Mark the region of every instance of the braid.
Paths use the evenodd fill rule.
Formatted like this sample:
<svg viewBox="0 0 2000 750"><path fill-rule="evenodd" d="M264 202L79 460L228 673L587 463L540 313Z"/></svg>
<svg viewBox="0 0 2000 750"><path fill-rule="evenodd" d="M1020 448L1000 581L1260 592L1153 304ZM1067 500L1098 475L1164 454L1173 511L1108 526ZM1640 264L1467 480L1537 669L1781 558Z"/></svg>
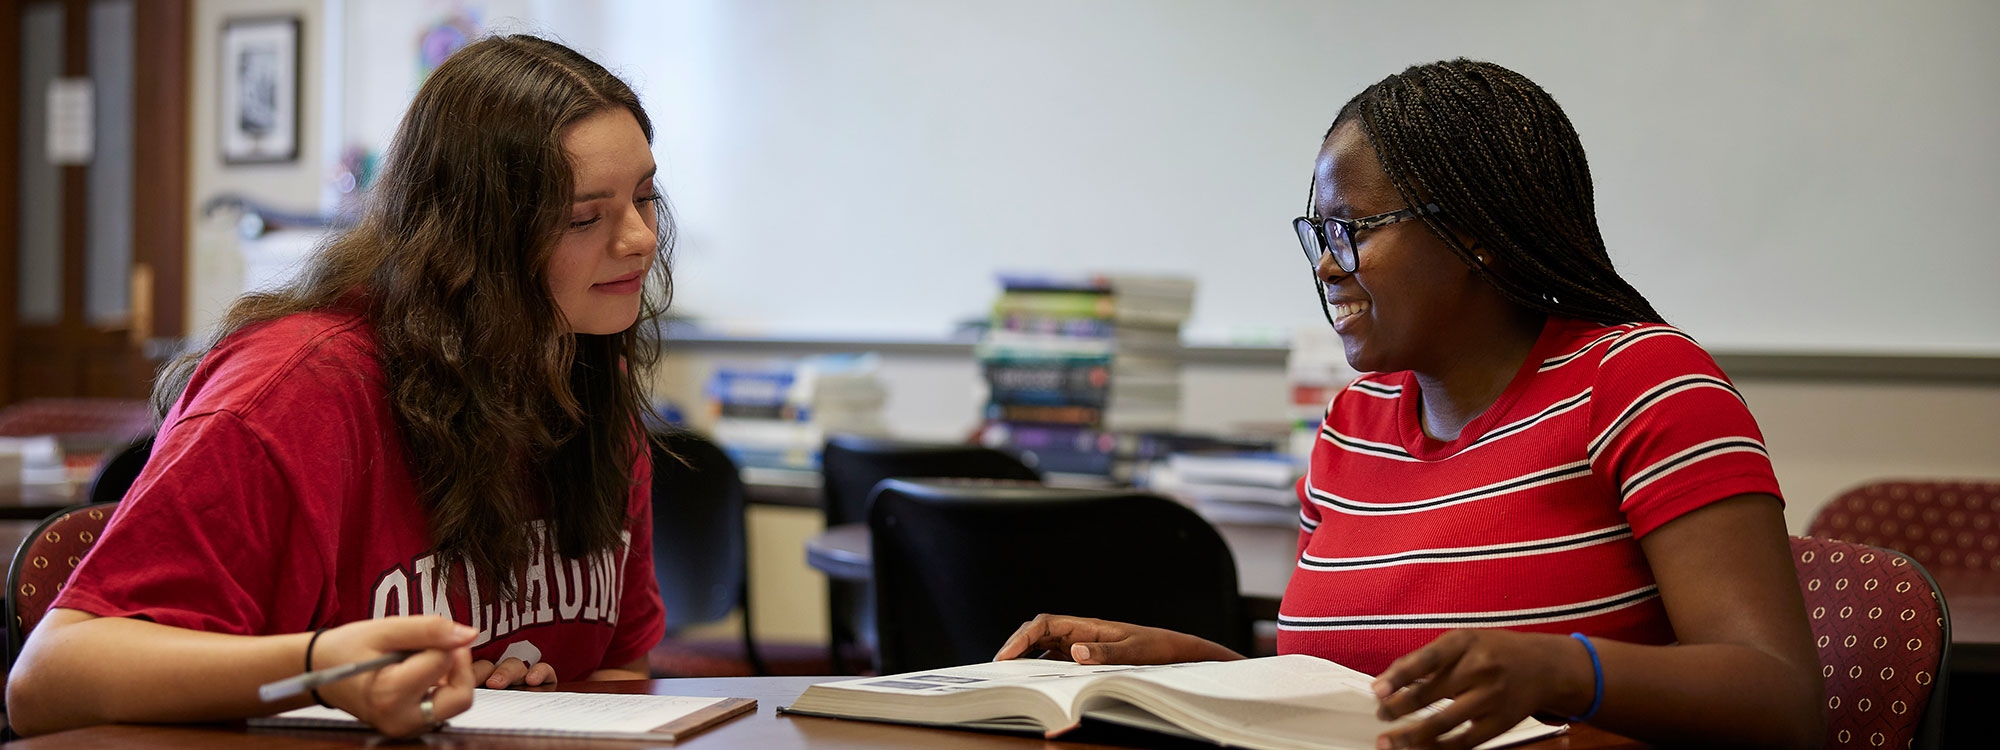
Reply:
<svg viewBox="0 0 2000 750"><path fill-rule="evenodd" d="M1421 219L1451 250L1513 302L1542 312L1603 323L1664 322L1648 301L1614 270L1596 221L1592 184L1582 147L1568 118L1544 90L1519 74L1490 63L1462 59L1411 67L1368 88L1344 105L1328 135L1343 122L1357 120L1387 174L1407 205L1439 204L1445 211ZM1447 224L1471 235L1478 244L1506 259L1507 274L1495 273L1458 240Z"/></svg>

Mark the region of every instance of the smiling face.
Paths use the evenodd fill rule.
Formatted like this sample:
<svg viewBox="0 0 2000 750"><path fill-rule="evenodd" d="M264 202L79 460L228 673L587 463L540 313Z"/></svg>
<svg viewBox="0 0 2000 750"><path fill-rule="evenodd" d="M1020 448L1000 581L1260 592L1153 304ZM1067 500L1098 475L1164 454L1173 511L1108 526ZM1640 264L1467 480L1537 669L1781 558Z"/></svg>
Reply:
<svg viewBox="0 0 2000 750"><path fill-rule="evenodd" d="M548 262L547 277L551 292L572 333L613 334L631 327L639 315L646 276L654 261L658 240L655 209L661 197L653 183L655 163L643 132L631 112L615 107L598 112L570 126L564 137L564 149L572 165L574 184L569 223L560 236Z"/></svg>
<svg viewBox="0 0 2000 750"><path fill-rule="evenodd" d="M1342 272L1329 254L1318 267L1349 365L1360 371L1383 372L1409 370L1436 372L1447 366L1457 348L1454 334L1473 316L1489 312L1481 304L1492 299L1494 290L1419 221L1413 220L1360 231L1355 238L1358 260L1356 272ZM1408 208L1385 173L1358 122L1349 120L1335 129L1324 144L1315 167L1313 202L1316 215L1350 220Z"/></svg>

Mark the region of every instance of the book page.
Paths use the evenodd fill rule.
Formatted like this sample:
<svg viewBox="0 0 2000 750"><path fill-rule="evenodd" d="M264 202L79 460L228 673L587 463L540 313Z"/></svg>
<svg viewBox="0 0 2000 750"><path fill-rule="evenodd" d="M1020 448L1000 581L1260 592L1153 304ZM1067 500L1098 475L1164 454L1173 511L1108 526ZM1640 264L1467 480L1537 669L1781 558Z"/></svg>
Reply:
<svg viewBox="0 0 2000 750"><path fill-rule="evenodd" d="M730 699L724 698L598 693L534 692L475 689L472 709L450 719L447 731L569 734L590 735L643 734ZM352 715L338 709L311 706L252 721L252 725L280 726L361 724Z"/></svg>
<svg viewBox="0 0 2000 750"><path fill-rule="evenodd" d="M992 662L827 683L813 686L894 695L943 695L969 692L1000 687L1021 687L1044 694L1060 706L1069 707L1084 686L1105 675L1164 668L1121 665L1079 665L1068 661L1018 659L1002 662Z"/></svg>
<svg viewBox="0 0 2000 750"><path fill-rule="evenodd" d="M1108 679L1093 687L1083 709L1086 716L1139 726L1151 726L1134 713L1133 707L1211 740L1247 747L1373 748L1377 735L1393 726L1375 717L1378 703L1370 687L1373 678L1338 664L1308 656L1289 655L1239 661L1176 665L1174 669L1138 671ZM1562 730L1528 719L1482 747L1491 747L1556 733ZM1449 703L1441 702L1399 722L1417 721Z"/></svg>
<svg viewBox="0 0 2000 750"><path fill-rule="evenodd" d="M1330 661L1309 656L1295 654L1224 662L1192 662L1163 665L1140 666L1081 667L1065 662L1048 662L1080 670L1088 670L1107 675L1117 673L1131 679L1160 685L1178 692L1225 699L1279 701L1293 698L1315 700L1329 694L1359 694L1372 701L1372 677Z"/></svg>
<svg viewBox="0 0 2000 750"><path fill-rule="evenodd" d="M1121 673L1160 667L1110 666L1084 666L1065 661L1037 660L1008 660L811 685L786 711L815 715L937 725L1036 728L1050 736L1073 727L1080 721L1076 706L1085 687Z"/></svg>
<svg viewBox="0 0 2000 750"><path fill-rule="evenodd" d="M645 733L728 699L721 698L597 693L527 692L484 690L476 690L473 708L451 720L452 728L505 730L514 729L542 731L589 733Z"/></svg>

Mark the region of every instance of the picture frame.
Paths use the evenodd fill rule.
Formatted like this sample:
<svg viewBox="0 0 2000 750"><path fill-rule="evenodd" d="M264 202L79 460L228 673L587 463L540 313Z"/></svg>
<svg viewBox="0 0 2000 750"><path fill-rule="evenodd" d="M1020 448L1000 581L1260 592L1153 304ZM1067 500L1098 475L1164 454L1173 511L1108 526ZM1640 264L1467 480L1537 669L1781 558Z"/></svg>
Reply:
<svg viewBox="0 0 2000 750"><path fill-rule="evenodd" d="M220 153L225 164L290 162L298 159L300 134L300 18L291 16L232 19L225 22L219 40L218 130L220 134Z"/></svg>

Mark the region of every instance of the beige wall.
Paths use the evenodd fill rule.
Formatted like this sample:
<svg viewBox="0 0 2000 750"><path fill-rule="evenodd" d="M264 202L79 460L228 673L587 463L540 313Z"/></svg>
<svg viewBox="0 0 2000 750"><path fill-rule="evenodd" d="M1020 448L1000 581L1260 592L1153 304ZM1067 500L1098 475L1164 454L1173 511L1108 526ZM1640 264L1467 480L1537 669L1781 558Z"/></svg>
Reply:
<svg viewBox="0 0 2000 750"><path fill-rule="evenodd" d="M196 337L207 333L240 290L243 275L232 211L219 213L212 219L201 216L200 206L216 195L236 192L287 209L309 212L318 210L324 176L319 157L321 152L322 84L326 57L322 47L324 13L322 0L196 0L194 7L192 126L188 145L191 171L189 236L187 330ZM220 75L216 58L221 27L230 19L260 16L296 16L300 18L299 158L287 163L223 165L219 152L217 93Z"/></svg>
<svg viewBox="0 0 2000 750"><path fill-rule="evenodd" d="M1787 524L1794 533L1802 533L1816 511L1841 491L1868 480L1889 477L1938 478L2000 478L2000 384L1973 385L1813 382L1743 379L1738 384L1763 429L1783 490L1787 494Z"/></svg>
<svg viewBox="0 0 2000 750"><path fill-rule="evenodd" d="M2000 384L1966 385L1811 381L1741 378L1737 382L1761 425L1788 503L1786 513L1790 531L1802 534L1815 511L1842 490L1865 480L1884 477L2000 477ZM816 511L760 507L751 517L753 594L759 637L801 641L825 639L823 579L804 563L803 542L820 528ZM914 354L885 356L882 375L892 393L885 409L888 426L902 436L930 439L961 439L973 426L978 408L977 371L969 357ZM1237 426L1283 420L1285 373L1276 366L1191 364L1184 369L1183 426L1189 430L1226 432ZM788 356L786 348L732 346L726 352L694 346L674 347L658 371L656 393L674 399L700 421L701 387L718 363Z"/></svg>

